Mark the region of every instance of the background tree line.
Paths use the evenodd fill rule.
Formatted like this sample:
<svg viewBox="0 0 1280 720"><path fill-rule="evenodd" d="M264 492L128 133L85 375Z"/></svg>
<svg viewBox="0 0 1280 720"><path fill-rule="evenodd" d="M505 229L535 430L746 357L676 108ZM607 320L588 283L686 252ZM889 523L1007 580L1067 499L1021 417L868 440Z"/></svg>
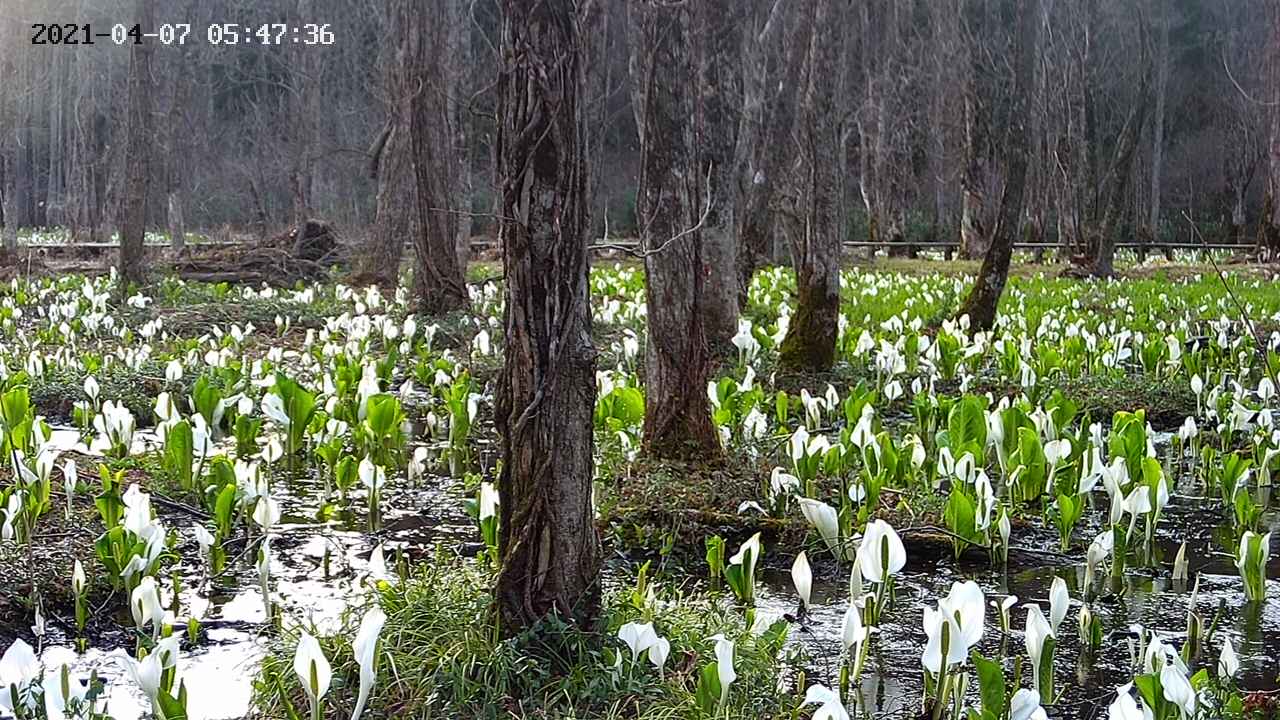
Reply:
<svg viewBox="0 0 1280 720"><path fill-rule="evenodd" d="M651 456L713 462L723 454L705 392L712 367L730 346L752 270L769 262L790 262L798 295L778 360L785 370L828 371L836 360L842 240L863 239L909 254L913 243L957 237L961 253L985 261L968 301L960 308L978 329L991 328L1016 239L1044 243L1075 255L1080 272L1111 275L1117 238L1166 239L1178 232L1181 212L1215 226L1217 234L1274 251L1280 244L1280 0L382 0L354 5L336 0L276 0L271 3L132 0L114 8L22 0L17 16L96 22L191 22L199 34L211 23L331 23L339 40L333 47L214 47L198 37L184 47L29 47L26 24L6 22L0 56L0 151L6 235L21 225L62 225L86 240L120 229L122 274L141 281L142 228L227 225L266 233L316 215L341 224L361 238L364 279L394 284L406 239L415 245L415 291L421 312L435 314L466 307L465 250L473 233L492 232L502 241L505 365L494 392L503 459L500 470L502 567L495 596L505 632L535 624L549 613L590 621L598 609L600 552L591 503L595 359L588 288L588 244L602 236L633 235L646 276L644 451Z"/></svg>
<svg viewBox="0 0 1280 720"><path fill-rule="evenodd" d="M153 0L154 23L191 23L194 32L184 46L156 46L149 72L151 177L145 206L148 228L231 228L266 234L311 214L361 233L379 230L388 243L420 225L410 153L428 161L429 207L448 207L451 220L429 217L433 234L494 234L499 14L495 0L263 0ZM1275 0L1046 0L1041 4L1034 80L1023 113L1030 125L1024 209L1017 219L1019 240L1057 245L1091 257L1117 238L1160 242L1186 233L1183 211L1203 222L1217 242L1276 242L1279 207L1269 199L1280 174ZM1004 0L864 0L839 7L841 44L825 69L835 80L823 153L836 157L831 183L840 238L888 243L960 241L962 254L979 258L990 241L1008 172L1003 153L1011 123L1015 3ZM110 234L125 176L129 50L99 39L93 46L31 46L31 22L132 23L134 0L8 0L0 36L0 180L5 228L63 226L83 240ZM786 227L795 219L797 194L776 180L798 156L791 135L778 131L798 119L800 97L787 97L804 82L799 35L789 15L812 4L802 0L707 1L715 10L690 27L692 43L711 60L698 68L722 88L707 105L690 109L715 118L702 142L719 143L713 181L726 190L713 200L713 227L732 221L745 255L784 255ZM636 59L626 0L601 0L590 46L587 115L593 170L589 191L595 235L634 236L639 232L642 119L628 79ZM332 23L337 41L333 46L212 46L203 35L209 23Z"/></svg>

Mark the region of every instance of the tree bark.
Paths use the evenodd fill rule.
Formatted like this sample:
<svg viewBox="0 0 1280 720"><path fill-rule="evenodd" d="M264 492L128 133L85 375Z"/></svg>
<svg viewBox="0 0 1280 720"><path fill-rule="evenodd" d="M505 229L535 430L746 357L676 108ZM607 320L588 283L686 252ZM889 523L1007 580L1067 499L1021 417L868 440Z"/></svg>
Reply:
<svg viewBox="0 0 1280 720"><path fill-rule="evenodd" d="M409 151L404 147L407 131L403 124L393 117L380 141L372 170L378 184L374 226L361 258L360 281L391 289L397 285L404 244L411 234L410 207L414 200L408 181ZM399 114L399 101L395 100L396 105L391 110L393 116Z"/></svg>
<svg viewBox="0 0 1280 720"><path fill-rule="evenodd" d="M16 252L18 245L18 230L15 174L12 168L12 163L8 161L4 148L0 148L0 214L3 218L2 241L3 249L9 252ZM7 129L0 129L0 132L7 132Z"/></svg>
<svg viewBox="0 0 1280 720"><path fill-rule="evenodd" d="M400 27L405 28L404 40L407 44L409 103L409 144L412 153L419 226L415 239L417 262L414 275L419 308L424 313L435 315L466 307L469 299L456 245L458 208L453 207L455 202L454 182L456 178L453 141L446 102L448 79L443 57L447 51L447 30L433 17L430 0L404 0Z"/></svg>
<svg viewBox="0 0 1280 720"><path fill-rule="evenodd" d="M585 626L593 623L599 612L601 553L592 504L595 353L591 340L587 248L590 231L584 106L584 48L589 3L572 0L502 0L501 69L498 85L498 155L502 202L500 229L506 285L504 367L496 395L495 419L502 438L502 468L499 478L501 567L494 596L502 630L507 636L534 626L551 613Z"/></svg>
<svg viewBox="0 0 1280 720"><path fill-rule="evenodd" d="M772 259L776 232L773 206L778 183L795 151L792 134L810 31L809 13L801 12L795 3L776 1L762 31L749 43L744 62L744 80L747 93L741 142L748 144L739 153L749 159L742 181L744 186L742 208L738 214L739 256L739 300L744 303L755 270ZM774 41L773 36L780 33L783 37L779 71L769 72L769 57Z"/></svg>
<svg viewBox="0 0 1280 720"><path fill-rule="evenodd" d="M298 228L309 219L312 211L314 176L314 163L312 159L319 113L320 90L316 82L314 66L316 61L314 50L294 43L290 63L293 76L289 105L288 131L290 159L289 178L291 197L291 223ZM297 0L295 22L300 23L314 22L315 15L313 0Z"/></svg>
<svg viewBox="0 0 1280 720"><path fill-rule="evenodd" d="M120 245L117 269L121 278L121 289L126 288L131 283L145 282L144 253L144 239L150 178L150 160L153 137L152 127L151 72L154 44L149 42L130 45L130 55L128 83L127 131L124 186L121 191L120 222ZM152 0L136 0L135 9L136 17L144 32L152 32L153 18Z"/></svg>
<svg viewBox="0 0 1280 720"><path fill-rule="evenodd" d="M370 176L377 182L375 218L374 225L361 255L358 275L359 281L389 288L397 286L404 244L411 236L412 226L411 218L416 201L409 176L412 164L408 145L410 97L413 91L407 82L408 46L404 41L386 49L380 57L382 89L386 99L387 121L370 150ZM395 29L399 16L396 11L401 0L389 0L385 30Z"/></svg>
<svg viewBox="0 0 1280 720"><path fill-rule="evenodd" d="M169 159L166 169L167 186L166 190L167 220L171 250L180 253L185 249L186 228L183 201L183 164L186 159L183 122L183 111L186 101L185 93L186 85L184 80L187 70L181 48L171 48L172 62L169 67L169 107L165 118L166 150Z"/></svg>
<svg viewBox="0 0 1280 720"><path fill-rule="evenodd" d="M715 356L726 356L733 350L731 339L737 331L739 308L737 263L738 243L734 218L736 211L734 180L736 176L735 154L742 97L740 74L741 26L742 19L734 9L738 4L736 0L704 0L695 6L698 91L696 135L701 176L709 178L709 206L702 232L702 268L705 281L702 312L707 343Z"/></svg>
<svg viewBox="0 0 1280 720"><path fill-rule="evenodd" d="M1018 24L1015 37L1014 57L1015 71L1009 118L1010 133L1006 148L1008 174L991 245L988 249L974 286L960 310L959 315L969 315L971 329L989 331L994 325L1000 299L1006 284L1013 246L1017 237L1019 221L1022 216L1030 150L1034 139L1034 127L1030 119L1030 103L1034 90L1041 21L1040 0L1018 0Z"/></svg>
<svg viewBox="0 0 1280 720"><path fill-rule="evenodd" d="M841 256L841 239L839 229L839 158L830 150L840 146L839 114L836 101L838 75L830 71L840 58L843 29L837 0L815 0L812 10L812 30L808 52L808 72L798 129L801 163L799 176L802 226L793 237L792 252L797 279L797 306L780 349L780 363L789 370L824 371L834 366L839 314L839 268Z"/></svg>
<svg viewBox="0 0 1280 720"><path fill-rule="evenodd" d="M1156 58L1157 70L1156 103L1152 134L1150 189L1150 210L1147 222L1149 235L1154 240L1159 239L1162 204L1162 179L1167 89L1170 59L1169 40L1171 20L1169 16L1170 9L1165 8L1160 20L1159 45Z"/></svg>
<svg viewBox="0 0 1280 720"><path fill-rule="evenodd" d="M1269 66L1268 80L1265 87L1269 103L1268 111L1270 123L1268 149L1268 178L1260 239L1262 247L1260 255L1270 261L1280 260L1280 0L1272 0L1269 4L1268 62Z"/></svg>
<svg viewBox="0 0 1280 720"><path fill-rule="evenodd" d="M171 249L176 252L182 252L185 247L186 228L181 195L180 184L173 184L167 194L167 224L170 237Z"/></svg>
<svg viewBox="0 0 1280 720"><path fill-rule="evenodd" d="M0 94L0 221L0 248L11 253L17 250L17 237L18 219L16 169L18 113L17 91ZM0 83L13 88L18 87L16 62L11 54L0 54ZM8 42L9 38L0 30L0 42Z"/></svg>
<svg viewBox="0 0 1280 720"><path fill-rule="evenodd" d="M1103 184L1108 190L1103 196L1104 200L1101 223L1096 226L1096 252L1090 273L1095 277L1108 278L1114 274L1114 258L1118 223L1126 200L1138 143L1146 117L1149 95L1145 79L1120 134L1111 167Z"/></svg>
<svg viewBox="0 0 1280 720"><path fill-rule="evenodd" d="M473 65L470 19L467 0L448 0L447 13L449 48L446 69L448 80L447 106L453 151L450 156L455 166L451 207L456 211L454 218L455 247L460 267L465 270L470 260L473 223L472 211L473 181L470 150L470 124L471 110L468 105L473 90L470 81Z"/></svg>
<svg viewBox="0 0 1280 720"><path fill-rule="evenodd" d="M643 431L645 451L660 458L715 458L721 453L719 437L713 425L705 390L712 364L704 324L705 285L702 232L710 215L704 204L715 201L705 195L707 182L695 148L695 67L692 47L693 17L688 5L671 5L659 0L634 0L630 7L632 28L631 69L635 112L640 133L641 169L637 193L637 210L646 274L648 341L646 347L646 405Z"/></svg>

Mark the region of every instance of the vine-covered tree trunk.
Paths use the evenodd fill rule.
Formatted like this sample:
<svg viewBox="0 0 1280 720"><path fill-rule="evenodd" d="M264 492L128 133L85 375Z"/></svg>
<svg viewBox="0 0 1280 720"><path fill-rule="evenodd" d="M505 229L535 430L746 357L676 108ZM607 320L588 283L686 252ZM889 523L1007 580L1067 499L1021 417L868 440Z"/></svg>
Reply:
<svg viewBox="0 0 1280 720"><path fill-rule="evenodd" d="M412 91L409 95L409 145L412 153L419 225L415 241L417 260L414 276L419 309L428 314L438 314L465 307L469 300L463 271L456 248L458 208L454 208L456 167L446 99L449 74L447 68L448 32L436 16L430 0L403 0L399 5L403 15L400 22L409 45L407 52L407 85Z"/></svg>
<svg viewBox="0 0 1280 720"><path fill-rule="evenodd" d="M501 71L499 76L497 156L501 198L500 226L506 286L504 367L496 396L495 418L502 438L502 464L499 478L501 569L497 580L496 605L503 632L510 635L535 625L550 613L586 625L599 613L601 557L592 504L595 353L592 343L586 247L590 233L584 103L585 3L574 0L502 0Z"/></svg>
<svg viewBox="0 0 1280 720"><path fill-rule="evenodd" d="M793 256L797 279L797 306L780 349L780 361L784 367L795 370L820 371L830 369L834 365L839 313L839 268L841 253L839 210L839 158L832 150L840 145L839 112L835 103L839 75L828 70L835 67L840 56L843 29L837 0L815 0L812 11L812 30L808 52L808 74L798 131L802 158L800 174L802 227L793 238Z"/></svg>
<svg viewBox="0 0 1280 720"><path fill-rule="evenodd" d="M1006 146L1007 177L991 242L972 290L960 310L959 315L969 315L972 330L987 330L993 327L1000 299L1006 284L1013 246L1017 238L1019 222L1023 212L1029 156L1035 132L1030 115L1038 53L1041 18L1040 0L1018 0L1018 24L1014 39L1014 54L1015 72L1007 125L1010 129Z"/></svg>
<svg viewBox="0 0 1280 720"><path fill-rule="evenodd" d="M122 279L122 288L131 282L140 283L145 280L144 255L144 239L146 216L146 206L150 181L149 162L154 139L152 130L151 67L155 44L148 42L130 45L130 56L128 80L127 132L125 154L125 172L119 210L120 244L117 269ZM153 16L152 0L136 0L135 9L136 17L144 32L152 32Z"/></svg>
<svg viewBox="0 0 1280 720"><path fill-rule="evenodd" d="M714 355L723 356L733 351L731 339L736 332L739 313L738 276L738 240L736 233L735 151L742 94L740 77L742 33L740 12L736 12L737 0L704 0L695 6L695 26L698 33L697 52L698 89L696 137L702 175L709 180L704 189L710 193L710 203L702 235L702 258L705 283L703 314L706 339Z"/></svg>
<svg viewBox="0 0 1280 720"><path fill-rule="evenodd" d="M634 102L641 143L641 169L636 199L642 250L645 255L648 338L646 353L646 404L643 430L645 451L666 458L714 458L721 453L719 438L712 421L706 391L711 359L704 328L703 302L705 295L701 230L707 219L705 185L695 148L694 107L695 70L691 48L692 12L687 4L669 4L661 0L635 0L631 7L631 67Z"/></svg>

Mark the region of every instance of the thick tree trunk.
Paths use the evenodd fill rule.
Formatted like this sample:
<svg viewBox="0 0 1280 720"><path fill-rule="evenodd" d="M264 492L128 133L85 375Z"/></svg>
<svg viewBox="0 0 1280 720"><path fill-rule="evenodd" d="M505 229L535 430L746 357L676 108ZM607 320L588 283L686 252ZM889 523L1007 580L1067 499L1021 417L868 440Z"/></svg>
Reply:
<svg viewBox="0 0 1280 720"><path fill-rule="evenodd" d="M117 268L124 288L130 283L141 283L145 281L144 254L144 238L150 177L149 167L153 139L151 109L151 68L154 43L131 44L128 82L127 133L125 159L125 176L120 198L119 224L120 244ZM145 32L152 32L153 16L152 0L136 0L135 11L137 20Z"/></svg>
<svg viewBox="0 0 1280 720"><path fill-rule="evenodd" d="M706 210L705 181L695 149L695 70L692 46L693 14L687 5L670 5L659 0L635 0L630 7L632 27L631 72L641 145L641 170L637 194L637 212L640 224L641 247L645 255L648 338L646 356L646 405L643 431L645 451L663 458L708 458L720 455L720 440L712 422L705 390L711 361L704 328L705 283L701 233L709 214Z"/></svg>
<svg viewBox="0 0 1280 720"><path fill-rule="evenodd" d="M755 270L775 257L775 240L778 234L775 226L773 205L778 184L785 174L788 161L794 158L794 145L791 140L811 25L808 13L803 12L792 3L776 2L764 28L749 46L744 63L746 86L754 89L754 96L749 93L744 114L743 141L752 144L740 150L740 154L750 158L743 182L745 186L741 210L738 214L739 256L739 300L744 303ZM772 36L781 32L783 37L779 72L768 72Z"/></svg>
<svg viewBox="0 0 1280 720"><path fill-rule="evenodd" d="M1034 92L1041 20L1040 0L1018 0L1018 25L1015 35L1014 63L1015 71L1009 118L1010 133L1006 148L1008 174L991 245L988 249L974 286L960 310L959 315L969 315L971 329L988 330L994 326L999 302L1006 284L1012 251L1023 210L1030 149L1034 139L1034 128L1029 116L1031 98Z"/></svg>
<svg viewBox="0 0 1280 720"><path fill-rule="evenodd" d="M410 178L412 167L408 137L410 121L410 97L414 91L408 83L409 45L402 41L394 46L385 48L380 58L382 88L387 100L387 121L370 149L369 176L377 182L375 218L373 227L361 255L357 274L359 281L389 288L397 286L404 244L411 236L415 207L414 185ZM390 11L386 19L386 30L394 29L402 14L396 10L401 7L400 0L389 0Z"/></svg>
<svg viewBox="0 0 1280 720"><path fill-rule="evenodd" d="M737 0L705 0L696 5L695 16L698 79L697 126L696 134L701 176L708 178L709 207L702 233L702 267L705 280L702 312L707 343L715 356L727 355L733 350L731 339L736 332L739 313L738 243L735 220L735 153L742 94L740 77L741 19L735 9Z"/></svg>
<svg viewBox="0 0 1280 720"><path fill-rule="evenodd" d="M500 228L506 284L504 366L496 395L495 419L502 438L502 464L499 478L501 566L495 596L502 632L508 636L535 625L550 614L588 626L599 612L601 554L592 505L595 353L592 343L586 246L590 231L587 185L586 131L583 112L585 23L576 0L545 0L539 3L502 0L501 65L498 88L498 154L502 201Z"/></svg>
<svg viewBox="0 0 1280 720"><path fill-rule="evenodd" d="M372 170L378 184L374 226L361 258L359 277L361 281L389 288L397 286L404 244L411 234L410 208L413 202L412 188L408 184L409 152L405 145L406 130L402 124L393 118L379 141ZM395 100L391 109L393 114L400 114L399 101Z"/></svg>
<svg viewBox="0 0 1280 720"><path fill-rule="evenodd" d="M416 89L409 95L409 137L416 191L419 228L415 240L417 260L414 276L419 308L422 312L434 315L465 307L470 302L456 246L458 209L453 206L456 199L454 184L456 177L452 137L449 131L448 105L445 101L448 79L443 57L447 50L447 32L433 15L430 0L404 0L401 6L408 62L408 87Z"/></svg>
<svg viewBox="0 0 1280 720"><path fill-rule="evenodd" d="M792 250L797 279L797 306L780 349L780 362L785 368L807 371L826 371L834 365L839 315L839 268L841 256L841 239L839 229L839 158L830 150L840 145L839 113L836 102L838 75L829 71L840 57L843 29L837 0L815 0L812 11L812 31L809 45L807 81L798 132L802 161L800 173L802 227L794 239Z"/></svg>

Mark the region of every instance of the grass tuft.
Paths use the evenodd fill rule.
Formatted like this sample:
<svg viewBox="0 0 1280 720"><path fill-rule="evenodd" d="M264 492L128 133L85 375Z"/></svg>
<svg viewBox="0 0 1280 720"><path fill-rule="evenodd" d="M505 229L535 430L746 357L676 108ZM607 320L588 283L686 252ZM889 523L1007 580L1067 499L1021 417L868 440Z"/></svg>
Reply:
<svg viewBox="0 0 1280 720"><path fill-rule="evenodd" d="M800 699L792 689L779 690L785 625L780 624L759 636L748 632L742 613L704 595L696 599L662 589L651 602L641 601L630 586L607 591L600 631L584 630L551 619L537 632L500 640L490 612L493 575L472 561L437 558L423 563L406 582L382 586L376 596L388 616L379 644L379 673L366 718L642 718L647 720L711 717L697 706L696 691L701 668L715 661L711 636L720 633L736 641L735 664L737 675L725 707L716 709L715 718L772 718L794 709ZM264 663L255 690L255 705L263 718L288 718L292 709L305 716L308 702L291 668L295 638L286 638ZM359 673L350 644L364 609L353 609L342 631L319 640L335 671L332 687L325 699L326 717L349 717L358 693ZM659 635L671 641L671 652L662 678L643 654L634 664L629 651L617 638L617 628L628 622L652 621Z"/></svg>

